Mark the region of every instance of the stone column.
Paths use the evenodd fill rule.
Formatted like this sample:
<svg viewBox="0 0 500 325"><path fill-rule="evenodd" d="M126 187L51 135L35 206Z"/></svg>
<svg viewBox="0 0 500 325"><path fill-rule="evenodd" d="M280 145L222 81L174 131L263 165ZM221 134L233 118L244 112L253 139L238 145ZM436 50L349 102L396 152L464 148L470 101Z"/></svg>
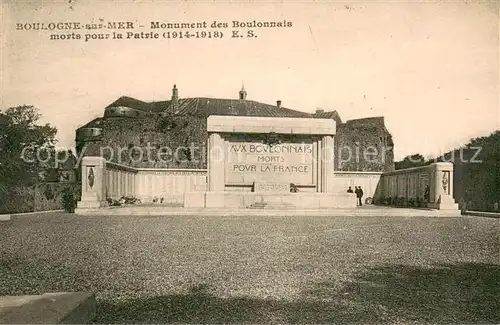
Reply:
<svg viewBox="0 0 500 325"><path fill-rule="evenodd" d="M322 179L323 167L322 169L323 164L322 153L323 153L322 146L322 141L323 140L319 139L315 142L315 154L314 159L315 157L316 178L315 179L317 188L317 192L323 192L323 177Z"/></svg>
<svg viewBox="0 0 500 325"><path fill-rule="evenodd" d="M322 169L321 173L322 177L322 192L329 193L333 192L334 188L334 141L333 136L328 135L323 137L322 141Z"/></svg>
<svg viewBox="0 0 500 325"><path fill-rule="evenodd" d="M208 176L209 192L220 192L224 191L225 183L225 177L224 173L225 169L225 150L224 141L219 133L211 133L209 137L208 150L208 160L207 164L208 170Z"/></svg>
<svg viewBox="0 0 500 325"><path fill-rule="evenodd" d="M102 157L97 157L89 156L87 157L83 157L82 162L82 196L81 201L78 202L77 207L80 208L97 208L107 205L106 198L106 185L105 181L106 165L106 160Z"/></svg>
<svg viewBox="0 0 500 325"><path fill-rule="evenodd" d="M395 175L394 180L395 184L394 187L394 191L396 191L392 194L394 194L393 197L398 197L399 195L399 175Z"/></svg>
<svg viewBox="0 0 500 325"><path fill-rule="evenodd" d="M200 196L198 193L193 196L185 195L184 200L184 205L193 207L198 206L201 204L205 207L212 208L224 207L225 174L225 144L224 140L219 133L210 133L208 141L208 159L207 163L208 171L208 192L205 193L204 202L200 202Z"/></svg>
<svg viewBox="0 0 500 325"><path fill-rule="evenodd" d="M433 189L432 193L432 197L431 202L436 203L438 202L441 192L440 183L440 175L439 171L437 171L436 167L438 166L434 165L432 169L432 189Z"/></svg>
<svg viewBox="0 0 500 325"><path fill-rule="evenodd" d="M313 167L312 174L312 181L316 186L316 192L320 191L319 190L317 185L318 181L318 173L317 154L317 142L315 138L312 143L312 155L313 159L312 160Z"/></svg>
<svg viewBox="0 0 500 325"><path fill-rule="evenodd" d="M428 207L444 210L458 210L458 204L456 204L453 195L453 180L452 182L453 174L453 164L449 162L442 162L438 163L433 163L430 167L432 171L431 191L432 199L431 198L432 203Z"/></svg>

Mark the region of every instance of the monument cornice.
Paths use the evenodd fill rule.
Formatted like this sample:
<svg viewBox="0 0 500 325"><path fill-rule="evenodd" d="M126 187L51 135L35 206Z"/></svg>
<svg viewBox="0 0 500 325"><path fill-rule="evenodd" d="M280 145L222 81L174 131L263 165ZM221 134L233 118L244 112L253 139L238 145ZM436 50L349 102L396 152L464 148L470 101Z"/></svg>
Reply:
<svg viewBox="0 0 500 325"><path fill-rule="evenodd" d="M302 135L300 134L315 135L334 135L336 130L336 124L334 120L330 119L306 118L287 118L265 117L239 116L227 116L213 115L207 118L207 131L210 133L237 133L256 134L269 133Z"/></svg>

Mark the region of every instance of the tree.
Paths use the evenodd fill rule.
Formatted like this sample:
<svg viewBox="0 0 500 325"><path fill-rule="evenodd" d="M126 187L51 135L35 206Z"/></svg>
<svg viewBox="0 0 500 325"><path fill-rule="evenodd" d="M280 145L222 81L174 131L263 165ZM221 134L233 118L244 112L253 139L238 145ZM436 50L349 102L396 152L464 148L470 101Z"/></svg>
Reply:
<svg viewBox="0 0 500 325"><path fill-rule="evenodd" d="M38 158L46 158L50 155L54 154L55 137L57 130L49 124L38 125L40 115L35 107L24 105L23 106L11 107L4 111L0 111L0 186L7 188L20 185L29 186L33 184L36 180L40 166Z"/></svg>
<svg viewBox="0 0 500 325"><path fill-rule="evenodd" d="M464 188L468 194L467 199L478 205L476 209L492 210L495 202L500 202L500 129L489 135L472 139L465 147L474 149L477 154L474 161L465 162L467 169L468 177L463 180L455 180L455 182Z"/></svg>
<svg viewBox="0 0 500 325"><path fill-rule="evenodd" d="M424 166L429 164L430 162L431 161L426 161L425 157L420 154L414 154L412 155L406 156L403 160L396 162L395 163L395 168L396 170L401 169Z"/></svg>

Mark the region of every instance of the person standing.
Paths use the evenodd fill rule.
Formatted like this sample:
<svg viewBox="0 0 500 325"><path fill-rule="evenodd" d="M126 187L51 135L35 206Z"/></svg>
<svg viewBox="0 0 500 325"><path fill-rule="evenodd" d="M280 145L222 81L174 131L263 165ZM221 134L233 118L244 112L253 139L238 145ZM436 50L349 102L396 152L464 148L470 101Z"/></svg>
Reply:
<svg viewBox="0 0 500 325"><path fill-rule="evenodd" d="M353 193L353 191L350 185L347 191L347 193Z"/></svg>
<svg viewBox="0 0 500 325"><path fill-rule="evenodd" d="M364 194L362 189L361 186L358 186L358 194L357 194L359 206L362 206L362 200L363 194Z"/></svg>

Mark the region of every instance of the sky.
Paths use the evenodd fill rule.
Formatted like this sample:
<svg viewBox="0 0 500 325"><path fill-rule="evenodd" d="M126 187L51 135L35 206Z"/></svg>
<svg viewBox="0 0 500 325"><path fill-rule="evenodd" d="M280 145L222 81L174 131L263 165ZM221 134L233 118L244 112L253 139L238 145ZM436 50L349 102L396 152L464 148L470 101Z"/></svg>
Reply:
<svg viewBox="0 0 500 325"><path fill-rule="evenodd" d="M76 128L103 114L105 107L124 94L144 101L169 100L173 84L177 85L180 97L236 98L243 82L249 99L271 104L281 99L284 107L313 113L317 108L337 110L343 120L384 115L386 126L393 136L396 160L414 152L433 157L467 143L471 137L484 136L500 128L499 97L499 4L495 1L404 2L400 1L351 2L283 1L119 1L108 2L93 0L47 1L32 2L3 0L2 8L0 109L21 105L33 105L39 109L44 123L50 123L58 129L59 146L73 147ZM223 39L162 39L50 40L50 34L91 33L111 33L111 30L58 30L52 31L16 30L17 23L74 22L85 24L114 21L132 21L137 27L133 32L150 32L150 22L227 22L231 27L223 30ZM257 38L230 38L232 21L290 21L293 27L253 28ZM152 30L162 33L168 30Z"/></svg>

